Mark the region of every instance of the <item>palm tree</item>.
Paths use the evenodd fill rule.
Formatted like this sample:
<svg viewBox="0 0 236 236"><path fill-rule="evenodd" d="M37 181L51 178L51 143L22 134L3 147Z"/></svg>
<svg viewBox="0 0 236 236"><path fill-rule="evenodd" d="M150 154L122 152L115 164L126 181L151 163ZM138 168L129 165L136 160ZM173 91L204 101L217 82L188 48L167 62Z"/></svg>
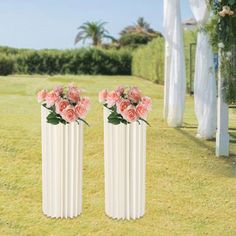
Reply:
<svg viewBox="0 0 236 236"><path fill-rule="evenodd" d="M136 24L136 27L142 29L146 31L151 31L149 30L154 31L150 28L150 24L144 20L144 17L139 17Z"/></svg>
<svg viewBox="0 0 236 236"><path fill-rule="evenodd" d="M92 41L92 45L94 46L98 46L102 44L102 39L104 38L108 38L112 40L116 40L111 36L110 36L108 31L106 30L104 26L107 23L98 21L96 22L92 21L90 22L86 22L79 27L78 28L79 31L75 39L75 41L74 43L76 44L81 41L85 42L87 39L91 39Z"/></svg>
<svg viewBox="0 0 236 236"><path fill-rule="evenodd" d="M139 17L137 20L137 22L135 24L125 27L120 34L122 35L127 34L134 33L138 33L143 34L152 38L152 37L156 37L162 35L158 32L157 32L151 28L149 23L145 21L146 20L142 17Z"/></svg>

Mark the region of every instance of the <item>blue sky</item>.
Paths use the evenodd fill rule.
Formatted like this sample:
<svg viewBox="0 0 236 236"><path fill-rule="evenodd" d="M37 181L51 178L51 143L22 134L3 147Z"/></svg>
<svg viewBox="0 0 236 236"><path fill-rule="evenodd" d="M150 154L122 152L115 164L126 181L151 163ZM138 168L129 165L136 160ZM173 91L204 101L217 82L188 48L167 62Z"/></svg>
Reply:
<svg viewBox="0 0 236 236"><path fill-rule="evenodd" d="M62 49L75 47L73 44L75 36L77 32L77 27L86 21L95 20L100 20L108 22L107 27L111 35L116 37L123 28L128 25L134 23L139 16L143 16L151 25L156 30L162 31L163 5L163 0L0 0L0 45L4 45L21 48L33 48L37 49L44 48L58 48ZM191 12L188 6L188 0L181 0L182 10L182 18L186 19L192 16Z"/></svg>

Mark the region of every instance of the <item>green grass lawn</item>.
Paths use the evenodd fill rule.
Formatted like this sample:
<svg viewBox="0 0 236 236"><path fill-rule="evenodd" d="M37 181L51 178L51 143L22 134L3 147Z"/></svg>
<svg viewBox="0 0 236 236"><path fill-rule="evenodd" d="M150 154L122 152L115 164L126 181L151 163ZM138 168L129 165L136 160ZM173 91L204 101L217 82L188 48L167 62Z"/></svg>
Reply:
<svg viewBox="0 0 236 236"><path fill-rule="evenodd" d="M76 76L11 76L9 77L0 77L0 218L0 235L31 235L42 236L53 235L57 236L84 235L135 235L214 235L221 235L232 236L236 235L236 141L232 141L230 146L231 158L215 158L215 141L201 141L195 138L196 130L196 121L194 116L193 97L187 97L184 125L181 129L171 129L162 121L163 103L163 87L134 77ZM102 106L97 102L97 94L103 87L112 88L120 84L139 86L143 92L153 98L153 109L149 121L153 127L147 129L147 167L146 190L146 213L144 217L135 221L116 221L107 217L104 212L104 179ZM87 94L92 100L92 109L87 120L91 124L91 128L85 128L84 146L83 187L83 210L82 215L74 219L49 219L42 214L41 205L41 152L40 107L37 103L35 95L39 89L52 87L57 84L64 84L73 82L87 90ZM236 111L230 110L230 126L232 135L236 138Z"/></svg>

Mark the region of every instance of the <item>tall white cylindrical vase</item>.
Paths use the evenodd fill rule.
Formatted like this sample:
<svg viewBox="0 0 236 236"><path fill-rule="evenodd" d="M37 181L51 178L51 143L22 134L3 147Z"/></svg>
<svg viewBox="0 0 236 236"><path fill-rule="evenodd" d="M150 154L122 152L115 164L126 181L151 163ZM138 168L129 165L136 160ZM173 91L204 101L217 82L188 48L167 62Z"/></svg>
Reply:
<svg viewBox="0 0 236 236"><path fill-rule="evenodd" d="M107 215L116 219L128 219L126 220L141 218L145 212L145 183L146 161L146 124L143 122L136 122L126 125L123 124L115 125L108 123L107 118L110 112L107 108L104 108L104 147L105 169L105 210Z"/></svg>
<svg viewBox="0 0 236 236"><path fill-rule="evenodd" d="M44 214L49 217L62 218L72 218L78 216L82 210L82 171L83 149L83 125L81 124L73 123L65 125L62 124L54 125L47 123L46 117L49 114L47 109L42 106L41 111L42 137L42 194L43 206L42 206Z"/></svg>

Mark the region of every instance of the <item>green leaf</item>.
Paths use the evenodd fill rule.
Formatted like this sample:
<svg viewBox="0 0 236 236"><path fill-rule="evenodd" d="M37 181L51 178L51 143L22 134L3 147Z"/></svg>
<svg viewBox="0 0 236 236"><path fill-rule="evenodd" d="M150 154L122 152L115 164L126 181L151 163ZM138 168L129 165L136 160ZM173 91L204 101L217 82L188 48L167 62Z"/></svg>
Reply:
<svg viewBox="0 0 236 236"><path fill-rule="evenodd" d="M108 123L110 123L114 125L116 125L120 124L121 120L120 122L120 119L116 118L110 118L109 120L108 118Z"/></svg>
<svg viewBox="0 0 236 236"><path fill-rule="evenodd" d="M69 123L67 122L63 119L59 119L59 122L65 125Z"/></svg>
<svg viewBox="0 0 236 236"><path fill-rule="evenodd" d="M149 126L151 127L151 125L145 120L141 118L138 119L144 122Z"/></svg>
<svg viewBox="0 0 236 236"><path fill-rule="evenodd" d="M129 122L124 119L120 120L120 122L124 124L126 125L131 123Z"/></svg>
<svg viewBox="0 0 236 236"><path fill-rule="evenodd" d="M77 119L83 122L89 127L91 126L84 120L85 119L79 118ZM77 122L78 124L80 123L78 122Z"/></svg>
<svg viewBox="0 0 236 236"><path fill-rule="evenodd" d="M49 123L53 125L55 125L59 124L59 120L58 119L48 118L47 119L47 123Z"/></svg>
<svg viewBox="0 0 236 236"><path fill-rule="evenodd" d="M53 111L51 107L49 109L46 104L47 103L41 105L43 106L43 107L50 111Z"/></svg>
<svg viewBox="0 0 236 236"><path fill-rule="evenodd" d="M47 117L47 119L58 119L57 115L55 113L51 112Z"/></svg>
<svg viewBox="0 0 236 236"><path fill-rule="evenodd" d="M113 118L117 118L117 114L113 112L108 116L108 119Z"/></svg>
<svg viewBox="0 0 236 236"><path fill-rule="evenodd" d="M104 107L105 107L110 110L116 113L117 109L115 104L113 107L109 108L106 103L105 105L104 103Z"/></svg>
<svg viewBox="0 0 236 236"><path fill-rule="evenodd" d="M104 108L105 107L109 110L113 111L113 109L108 107L107 104L104 104Z"/></svg>
<svg viewBox="0 0 236 236"><path fill-rule="evenodd" d="M60 118L58 118L56 113L52 112L47 116L47 122L51 124L56 125L60 123Z"/></svg>
<svg viewBox="0 0 236 236"><path fill-rule="evenodd" d="M228 4L232 6L233 5L236 3L236 0L228 0Z"/></svg>

